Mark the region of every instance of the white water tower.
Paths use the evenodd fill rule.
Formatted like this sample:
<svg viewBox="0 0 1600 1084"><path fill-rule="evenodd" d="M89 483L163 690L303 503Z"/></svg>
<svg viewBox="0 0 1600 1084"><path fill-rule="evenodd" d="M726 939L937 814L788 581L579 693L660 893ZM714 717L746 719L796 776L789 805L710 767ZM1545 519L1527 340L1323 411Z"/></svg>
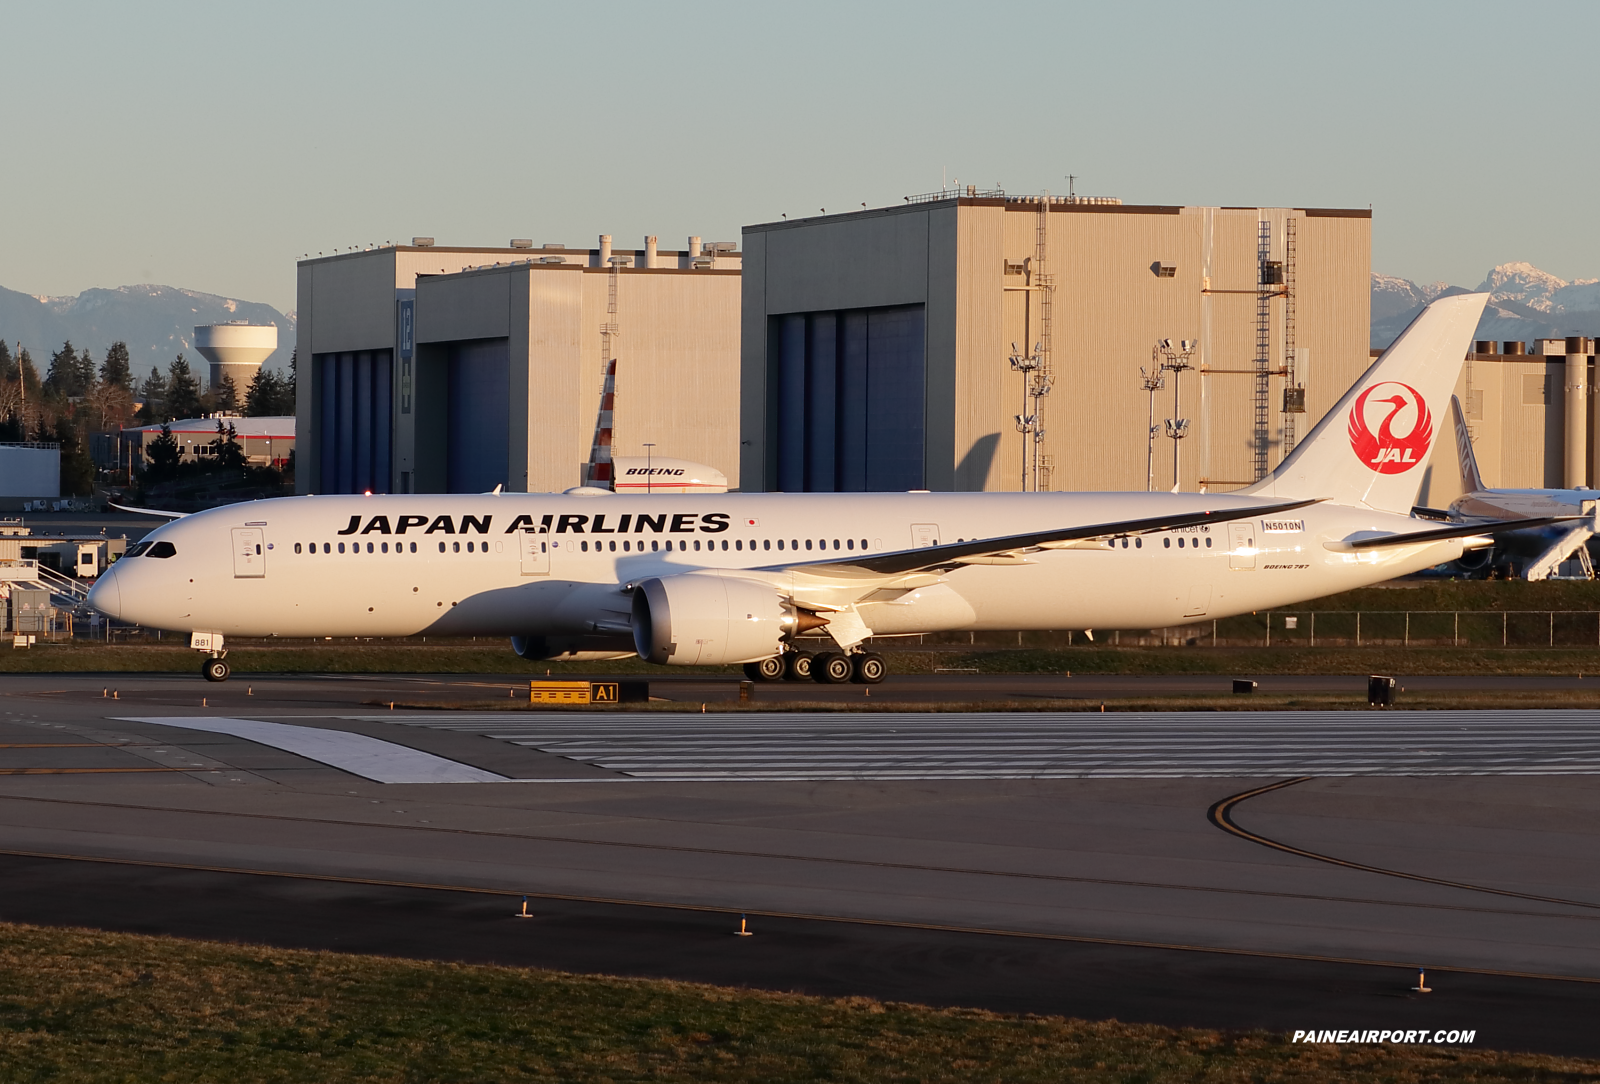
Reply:
<svg viewBox="0 0 1600 1084"><path fill-rule="evenodd" d="M210 362L209 387L215 390L225 376L230 377L241 400L264 360L277 349L278 329L272 325L251 325L243 323L227 323L194 327L196 349Z"/></svg>

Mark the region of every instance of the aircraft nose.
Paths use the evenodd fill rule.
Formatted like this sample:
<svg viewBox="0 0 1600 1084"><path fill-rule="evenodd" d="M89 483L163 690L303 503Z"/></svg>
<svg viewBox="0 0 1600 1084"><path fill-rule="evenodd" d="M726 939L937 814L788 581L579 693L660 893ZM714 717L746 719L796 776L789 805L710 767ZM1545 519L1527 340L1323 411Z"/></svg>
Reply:
<svg viewBox="0 0 1600 1084"><path fill-rule="evenodd" d="M120 618L121 594L118 582L118 569L115 564L99 577L87 596L87 604L110 618Z"/></svg>

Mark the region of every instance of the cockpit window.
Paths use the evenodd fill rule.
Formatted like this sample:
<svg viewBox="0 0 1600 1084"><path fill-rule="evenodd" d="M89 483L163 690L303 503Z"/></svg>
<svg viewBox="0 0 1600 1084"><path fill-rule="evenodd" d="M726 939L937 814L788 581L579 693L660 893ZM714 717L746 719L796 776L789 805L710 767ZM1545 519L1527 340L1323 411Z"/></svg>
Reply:
<svg viewBox="0 0 1600 1084"><path fill-rule="evenodd" d="M129 549L125 556L131 558L143 556L154 544L152 541L143 541L138 543Z"/></svg>
<svg viewBox="0 0 1600 1084"><path fill-rule="evenodd" d="M169 558L175 556L176 550L171 542L163 540L153 543L145 555L152 558Z"/></svg>

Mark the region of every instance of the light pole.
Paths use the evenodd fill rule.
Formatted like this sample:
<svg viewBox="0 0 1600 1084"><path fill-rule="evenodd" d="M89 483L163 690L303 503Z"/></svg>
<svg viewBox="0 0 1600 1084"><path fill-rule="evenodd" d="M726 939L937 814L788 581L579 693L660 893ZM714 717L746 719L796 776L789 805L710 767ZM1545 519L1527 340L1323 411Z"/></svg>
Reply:
<svg viewBox="0 0 1600 1084"><path fill-rule="evenodd" d="M1173 440L1174 456L1174 491L1178 488L1181 479L1180 468L1180 442L1188 434L1189 420L1181 417L1180 406L1181 373L1194 368L1190 361L1198 346L1198 340L1183 339L1175 350L1171 339L1163 339L1158 342L1155 351L1165 359L1160 368L1173 372L1174 405L1172 418L1165 420L1166 435Z"/></svg>
<svg viewBox="0 0 1600 1084"><path fill-rule="evenodd" d="M1042 362L1042 343L1036 345L1032 354L1021 354L1014 343L1009 361L1012 370L1022 374L1022 412L1015 416L1017 430L1023 435L1023 451L1021 473L1022 491L1027 492L1029 487L1030 464L1035 492L1038 487L1038 459L1040 442L1045 432L1040 423L1040 399L1051 390L1048 378L1041 378L1039 372Z"/></svg>
<svg viewBox="0 0 1600 1084"><path fill-rule="evenodd" d="M1154 347L1152 353L1152 367L1148 370L1141 366L1141 381L1143 389L1149 392L1147 432L1147 492L1153 491L1153 448L1155 436L1159 428L1154 423L1154 403L1155 393L1165 387L1165 379L1162 367L1157 360L1158 355Z"/></svg>

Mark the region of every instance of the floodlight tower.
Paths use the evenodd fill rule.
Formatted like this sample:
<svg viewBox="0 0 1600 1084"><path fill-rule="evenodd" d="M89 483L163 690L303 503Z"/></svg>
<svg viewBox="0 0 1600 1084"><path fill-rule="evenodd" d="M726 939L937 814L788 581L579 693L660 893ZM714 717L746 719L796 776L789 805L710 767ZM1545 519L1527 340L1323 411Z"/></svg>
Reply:
<svg viewBox="0 0 1600 1084"><path fill-rule="evenodd" d="M1158 348L1152 348L1152 367L1148 370L1141 366L1141 382L1143 389L1149 392L1147 428L1147 492L1153 491L1153 451L1155 435L1160 429L1154 422L1154 400L1156 392L1165 389L1164 367L1159 362Z"/></svg>
<svg viewBox="0 0 1600 1084"><path fill-rule="evenodd" d="M1189 420L1180 416L1180 373L1194 368L1190 361L1198 347L1198 340L1184 339L1175 350L1171 339L1162 339L1156 346L1156 352L1165 360L1160 367L1173 373L1174 406L1173 417L1165 420L1166 435L1173 440L1174 458L1174 491L1179 486L1181 478L1180 469L1180 442L1188 434Z"/></svg>

